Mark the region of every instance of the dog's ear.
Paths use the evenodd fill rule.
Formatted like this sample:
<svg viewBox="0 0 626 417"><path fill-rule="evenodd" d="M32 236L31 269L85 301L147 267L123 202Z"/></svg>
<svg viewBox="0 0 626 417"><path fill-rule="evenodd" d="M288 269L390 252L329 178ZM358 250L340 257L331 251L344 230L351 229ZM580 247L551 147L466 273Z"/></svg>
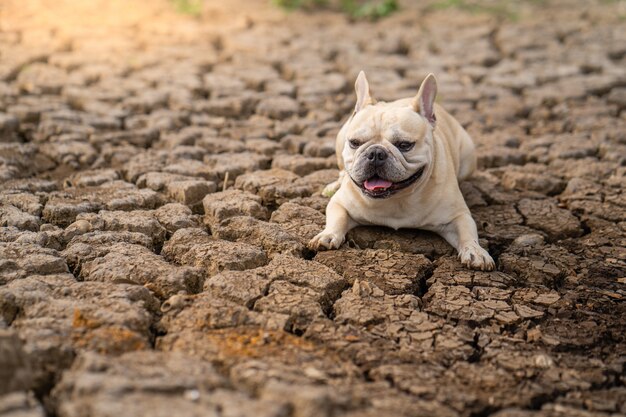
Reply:
<svg viewBox="0 0 626 417"><path fill-rule="evenodd" d="M419 112L424 117L435 127L436 117L434 111L434 105L437 93L437 83L434 75L431 72L424 80L421 85L417 94L412 101L412 105L415 111Z"/></svg>
<svg viewBox="0 0 626 417"><path fill-rule="evenodd" d="M367 105L376 103L375 102L370 95L368 82L364 72L360 71L355 83L355 89L357 97L357 100L355 108L355 113L359 111Z"/></svg>

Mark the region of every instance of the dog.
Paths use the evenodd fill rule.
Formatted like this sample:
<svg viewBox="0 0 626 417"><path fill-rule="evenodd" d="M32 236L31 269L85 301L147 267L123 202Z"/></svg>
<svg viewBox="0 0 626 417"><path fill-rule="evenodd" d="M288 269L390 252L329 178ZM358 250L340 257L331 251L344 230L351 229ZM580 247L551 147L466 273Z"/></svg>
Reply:
<svg viewBox="0 0 626 417"><path fill-rule="evenodd" d="M417 228L436 232L457 250L461 263L468 268L489 271L494 269L495 264L488 252L479 245L476 225L459 188L459 182L469 177L476 167L475 147L469 135L460 124L435 101L437 94L437 83L433 73L426 76L415 97L389 102L378 102L371 97L365 73L361 70L355 83L357 100L354 111L337 135L336 151L340 172L339 179L324 189L324 195L333 194L326 209L326 224L324 230L309 242L309 247L314 250L337 249L344 242L347 232L358 225L379 225L394 228Z"/></svg>

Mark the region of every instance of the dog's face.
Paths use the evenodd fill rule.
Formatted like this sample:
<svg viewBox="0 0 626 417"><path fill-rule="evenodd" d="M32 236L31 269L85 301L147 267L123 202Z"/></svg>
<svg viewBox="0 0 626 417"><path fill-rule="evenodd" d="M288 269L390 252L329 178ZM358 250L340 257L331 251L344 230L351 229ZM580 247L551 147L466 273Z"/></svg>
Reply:
<svg viewBox="0 0 626 417"><path fill-rule="evenodd" d="M342 130L345 142L342 154L346 171L352 180L369 198L385 198L404 191L409 192L416 185L432 161L432 137L436 119L434 115L434 101L436 94L436 80L429 74L414 99L391 103L374 103L369 94L369 89L365 77L362 72L356 81L357 101L354 115L346 124Z"/></svg>

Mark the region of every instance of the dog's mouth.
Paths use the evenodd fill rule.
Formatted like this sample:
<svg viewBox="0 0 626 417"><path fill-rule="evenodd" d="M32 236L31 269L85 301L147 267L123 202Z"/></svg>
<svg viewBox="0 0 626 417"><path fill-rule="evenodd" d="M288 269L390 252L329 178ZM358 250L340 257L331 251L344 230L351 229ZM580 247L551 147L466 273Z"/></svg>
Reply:
<svg viewBox="0 0 626 417"><path fill-rule="evenodd" d="M360 183L353 180L365 194L373 198L386 198L398 191L408 187L417 181L422 175L426 166L422 166L415 174L404 180L395 183L375 175Z"/></svg>

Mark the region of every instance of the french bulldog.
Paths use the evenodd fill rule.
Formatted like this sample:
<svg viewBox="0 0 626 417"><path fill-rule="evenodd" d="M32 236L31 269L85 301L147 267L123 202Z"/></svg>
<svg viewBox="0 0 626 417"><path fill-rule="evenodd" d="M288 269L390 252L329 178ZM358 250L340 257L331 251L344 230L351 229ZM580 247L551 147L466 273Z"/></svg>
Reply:
<svg viewBox="0 0 626 417"><path fill-rule="evenodd" d="M476 168L475 147L469 135L458 122L435 101L437 94L437 83L433 73L426 76L415 97L389 102L378 102L371 97L365 73L361 71L355 83L357 102L353 113L337 134L336 151L340 172L339 179L325 187L324 194L332 196L327 207L325 229L310 241L309 246L313 250L336 249L343 243L347 232L358 225L380 225L392 228L418 228L438 233L457 250L461 263L467 267L480 270L494 270L495 264L489 253L479 245L476 225L459 188L459 182L469 177Z"/></svg>

